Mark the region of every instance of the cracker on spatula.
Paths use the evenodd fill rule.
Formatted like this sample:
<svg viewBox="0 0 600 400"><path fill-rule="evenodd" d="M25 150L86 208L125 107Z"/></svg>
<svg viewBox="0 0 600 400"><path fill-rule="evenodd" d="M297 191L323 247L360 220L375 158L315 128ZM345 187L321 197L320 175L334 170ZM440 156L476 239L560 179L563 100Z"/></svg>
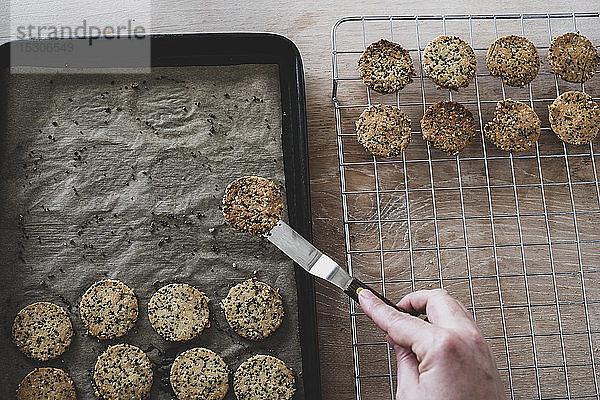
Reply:
<svg viewBox="0 0 600 400"><path fill-rule="evenodd" d="M281 218L283 210L283 198L279 189L275 183L267 179L255 176L246 176L237 179L229 184L226 189L222 202L223 207L222 211L227 223L235 229L242 232L246 232L258 235L267 233L274 227Z"/></svg>

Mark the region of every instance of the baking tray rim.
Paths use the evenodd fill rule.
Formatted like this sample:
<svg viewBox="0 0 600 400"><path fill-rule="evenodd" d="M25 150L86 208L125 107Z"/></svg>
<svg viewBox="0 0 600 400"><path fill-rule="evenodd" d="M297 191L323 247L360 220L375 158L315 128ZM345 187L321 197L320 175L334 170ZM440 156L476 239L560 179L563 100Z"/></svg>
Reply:
<svg viewBox="0 0 600 400"><path fill-rule="evenodd" d="M282 145L289 224L308 240L312 242L312 218L311 213L305 87L302 58L296 45L289 39L279 34L258 32L226 32L222 33L155 33L144 35L150 42L150 67L212 66L254 64L278 64L282 114ZM320 366L318 345L316 300L314 278L294 263L298 303L297 307L304 388L304 398L312 400L321 400ZM49 38L13 40L0 44L0 67L6 68L11 66L11 47L21 43L58 41L62 43L73 41L87 41L88 37L72 38ZM112 39L98 38L105 46L120 42ZM9 105L5 95L0 100L1 109L6 110ZM0 90L5 93L7 83L4 77L0 79ZM188 51L193 44L193 52Z"/></svg>

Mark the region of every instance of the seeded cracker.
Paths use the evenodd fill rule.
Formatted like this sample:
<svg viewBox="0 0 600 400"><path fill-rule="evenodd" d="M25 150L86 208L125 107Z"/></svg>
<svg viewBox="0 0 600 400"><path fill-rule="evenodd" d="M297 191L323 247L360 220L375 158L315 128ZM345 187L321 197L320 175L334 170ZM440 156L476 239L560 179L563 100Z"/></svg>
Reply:
<svg viewBox="0 0 600 400"><path fill-rule="evenodd" d="M398 108L393 106L380 104L369 107L363 111L356 123L357 140L364 146L366 150L375 155L386 157L399 156L410 142L411 132L410 121L405 113L401 112Z"/></svg>
<svg viewBox="0 0 600 400"><path fill-rule="evenodd" d="M90 335L94 336L100 339L112 339L120 337L124 335L135 325L138 314L138 303L133 290L121 282L114 280L104 280L93 284L84 294L80 303L80 310L81 318Z"/></svg>
<svg viewBox="0 0 600 400"><path fill-rule="evenodd" d="M549 106L549 119L551 127L558 137L565 142L576 145L585 144L594 139L600 130L600 107L592 99L592 97L585 93L574 91L570 91L562 94Z"/></svg>
<svg viewBox="0 0 600 400"><path fill-rule="evenodd" d="M269 336L281 325L284 315L282 298L278 292L265 283L250 279L231 288L227 296L222 302L221 306L225 314L227 320L232 329L244 338L255 340L263 339Z"/></svg>
<svg viewBox="0 0 600 400"><path fill-rule="evenodd" d="M184 284L170 284L159 289L151 298L148 305L148 317L153 328L165 339L171 341L184 341L192 339L198 336L203 330L209 326L209 309L208 304L209 300L206 295L190 285Z"/></svg>
<svg viewBox="0 0 600 400"><path fill-rule="evenodd" d="M222 201L223 207L223 214L228 224L239 231L260 235L268 232L274 227L281 217L283 209L283 198L277 186L271 181L264 178L253 176L245 176L237 179L229 184L226 190Z"/></svg>
<svg viewBox="0 0 600 400"><path fill-rule="evenodd" d="M153 373L150 361L146 355L142 350L135 346L127 344L120 344L109 347L104 353L99 356L94 368L93 379L93 384L96 396L104 400L139 400L146 399L149 395L153 380Z"/></svg>
<svg viewBox="0 0 600 400"><path fill-rule="evenodd" d="M46 302L37 302L27 306L20 311L15 318L12 328L12 335L14 342L21 351L30 357L38 360L45 361L55 358L62 354L67 350L71 343L73 332L72 324L65 310L61 307L52 303Z"/></svg>
<svg viewBox="0 0 600 400"><path fill-rule="evenodd" d="M198 399L209 400L222 400L225 396L229 387L229 370L222 358L209 349L203 348L193 348L179 355L175 360L172 366L169 380L178 400L194 400Z"/></svg>
<svg viewBox="0 0 600 400"><path fill-rule="evenodd" d="M65 371L55 368L36 368L23 378L16 392L16 396L17 400L76 400L76 392L71 378Z"/></svg>
<svg viewBox="0 0 600 400"><path fill-rule="evenodd" d="M540 122L539 118L533 110L526 104L510 99L508 99L497 103L493 120L489 122L485 125L484 130L486 137L499 148L505 151L524 151L528 149L539 139L540 133Z"/></svg>
<svg viewBox="0 0 600 400"><path fill-rule="evenodd" d="M473 49L464 41L456 36L447 36L443 35L435 39L426 46L423 55L423 66L425 73L436 85L438 89L446 89L457 90L462 87L467 87L474 77L476 72L476 58Z"/></svg>
<svg viewBox="0 0 600 400"><path fill-rule="evenodd" d="M553 71L563 79L569 82L579 83L584 82L592 77L600 64L600 57L595 47L588 38L578 33L569 32L554 38L549 48L548 59Z"/></svg>
<svg viewBox="0 0 600 400"><path fill-rule="evenodd" d="M512 35L497 38L488 49L486 59L487 67L491 75L502 78L504 84L517 87L521 87L531 82L537 76L540 66L540 60L538 52L533 43L524 37Z"/></svg>
<svg viewBox="0 0 600 400"><path fill-rule="evenodd" d="M435 147L451 155L456 155L472 141L476 134L475 123L472 113L465 108L462 104L452 101L443 101L430 106L426 111L421 121L422 135L428 141Z"/></svg>
<svg viewBox="0 0 600 400"><path fill-rule="evenodd" d="M392 93L400 90L413 81L412 77L415 73L415 69L408 51L398 44L384 39L382 39L369 45L365 50L359 60L358 65L358 69L363 81L367 86L380 93Z"/></svg>
<svg viewBox="0 0 600 400"><path fill-rule="evenodd" d="M274 357L266 355L255 355L240 365L234 374L234 391L238 400L287 400L291 399L295 391L295 380L292 371L286 366L284 362Z"/></svg>

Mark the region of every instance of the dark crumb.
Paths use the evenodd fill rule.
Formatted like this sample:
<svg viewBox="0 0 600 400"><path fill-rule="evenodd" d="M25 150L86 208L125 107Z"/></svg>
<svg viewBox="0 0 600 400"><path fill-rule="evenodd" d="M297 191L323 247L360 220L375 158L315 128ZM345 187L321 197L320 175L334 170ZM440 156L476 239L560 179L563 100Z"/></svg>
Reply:
<svg viewBox="0 0 600 400"><path fill-rule="evenodd" d="M167 236L159 240L158 245L160 247L161 247L172 241L172 237L171 236Z"/></svg>

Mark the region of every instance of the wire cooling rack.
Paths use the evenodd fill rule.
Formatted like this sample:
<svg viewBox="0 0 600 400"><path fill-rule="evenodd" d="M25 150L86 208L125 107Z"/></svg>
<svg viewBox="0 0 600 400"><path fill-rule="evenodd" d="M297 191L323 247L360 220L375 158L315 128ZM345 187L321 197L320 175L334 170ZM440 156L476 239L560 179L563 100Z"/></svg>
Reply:
<svg viewBox="0 0 600 400"><path fill-rule="evenodd" d="M547 107L559 94L569 90L583 90L600 101L600 73L584 84L570 84L554 76L547 62L547 53L552 37L570 31L580 31L596 44L600 44L600 14L557 14L401 16L371 16L342 18L332 28L333 98L335 113L348 272L379 288L387 297L397 300L410 291L425 288L444 287L468 307L492 347L510 399L565 399L600 398L600 204L598 139L586 146L570 146L559 141L549 128ZM356 399L375 399L395 398L395 357L384 337L357 307L350 301ZM366 106L378 103L395 104L412 119L412 141L402 157L384 158L368 155L355 139L354 122ZM472 85L457 92L440 91L423 74L420 56L428 42L442 34L458 35L471 44L476 54L478 71ZM357 61L367 45L384 37L399 43L409 51L416 69L414 82L395 95L381 95L366 88L358 74ZM446 99L458 101L470 109L478 122L479 137L457 157L451 157L429 146L421 137L419 122L427 106ZM508 97L528 103L542 119L542 135L534 148L522 153L504 153L485 140L481 128L492 116L496 102ZM532 41L540 52L541 68L538 77L525 88L510 88L488 73L485 64L486 51L495 38L509 34L523 35Z"/></svg>

